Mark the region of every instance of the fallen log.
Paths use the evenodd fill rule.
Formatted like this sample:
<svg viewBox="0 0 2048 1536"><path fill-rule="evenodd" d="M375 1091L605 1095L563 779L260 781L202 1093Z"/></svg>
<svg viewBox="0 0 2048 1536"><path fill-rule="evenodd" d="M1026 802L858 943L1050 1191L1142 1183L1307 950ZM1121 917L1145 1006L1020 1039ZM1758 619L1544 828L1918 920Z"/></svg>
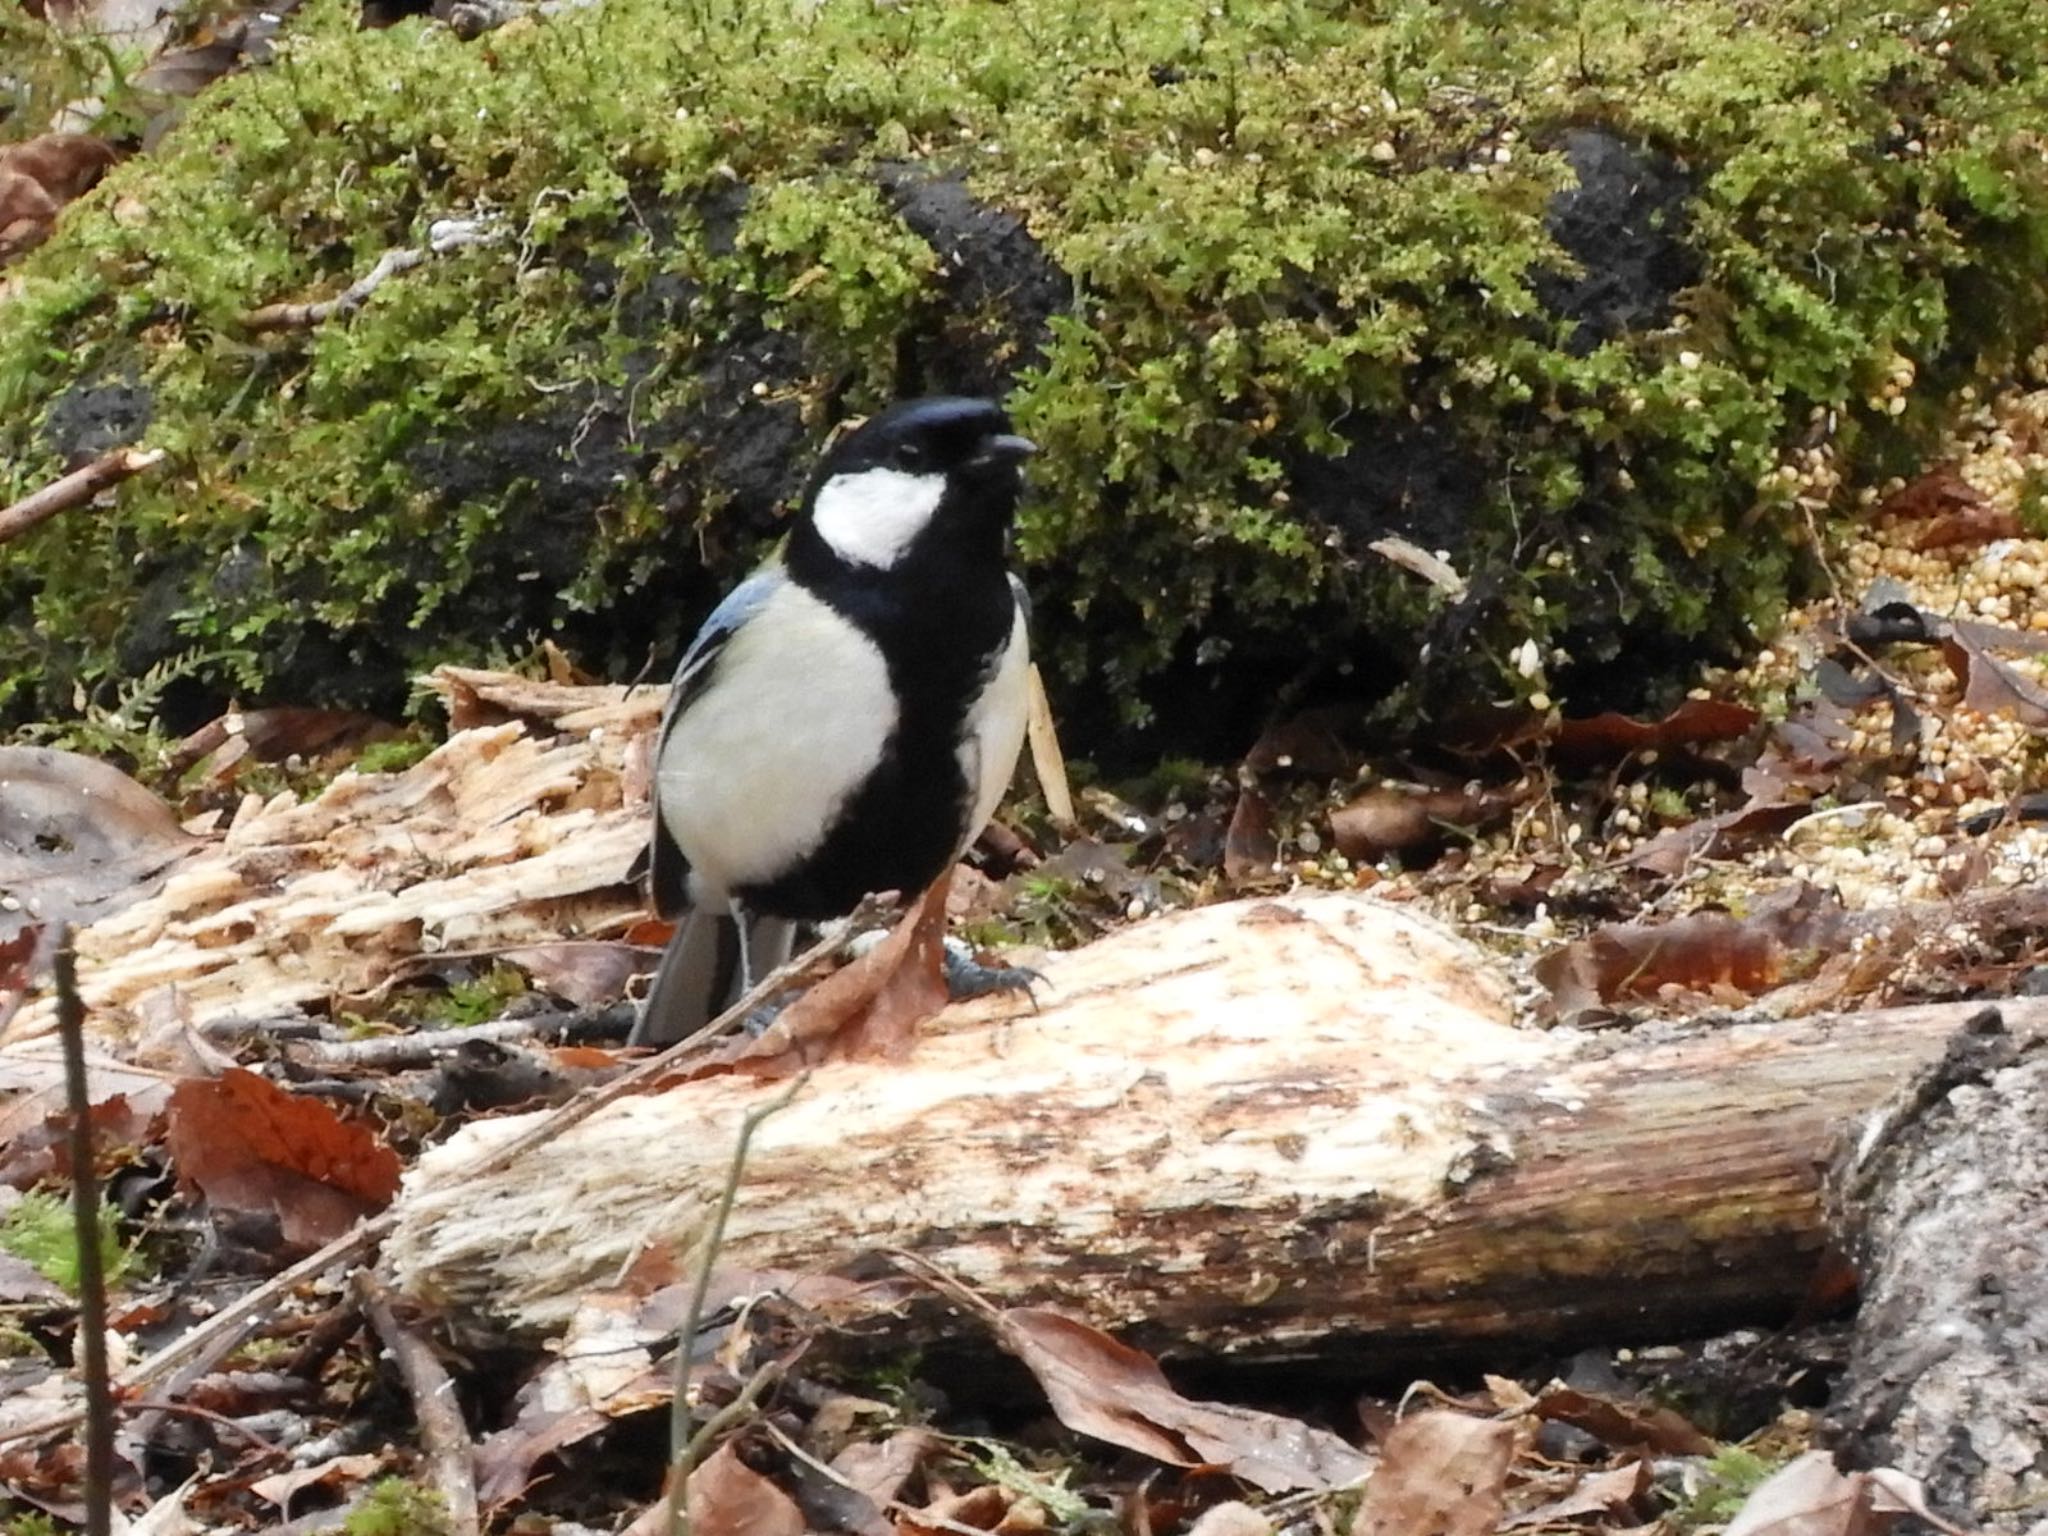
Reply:
<svg viewBox="0 0 2048 1536"><path fill-rule="evenodd" d="M1858 1258L1865 1286L1847 1370L1828 1411L1836 1447L1855 1466L1894 1466L1922 1480L1937 1507L1963 1515L1987 1531L2048 1534L2048 1260L2048 1037L2014 1030L2017 1006L2006 1002L1971 1019L1943 1055L1888 1104L1838 1170L1835 1192L1842 1244Z"/></svg>
<svg viewBox="0 0 2048 1536"><path fill-rule="evenodd" d="M1609 1035L1516 1028L1508 989L1482 951L1398 908L1362 897L1325 894L1233 903L1146 922L1046 966L1053 992L1037 1014L1013 1000L957 1006L930 1022L904 1060L829 1062L757 1136L720 1261L745 1270L845 1271L876 1252L900 1251L957 1275L999 1304L1053 1303L1167 1356L1341 1360L1511 1339L1521 1346L1672 1336L1783 1314L1804 1296L1825 1243L1820 1178L1841 1133L1941 1050L1967 1008L1938 1006L1786 1021L1651 1028ZM650 1249L689 1259L719 1195L740 1117L783 1085L723 1076L612 1105L498 1173L464 1172L531 1117L476 1124L420 1159L400 1199L384 1261L405 1289L488 1330L548 1331ZM890 1333L905 1342L936 1319L911 1317ZM2011 1016L2048 1021L2048 1003L2025 1002Z"/></svg>

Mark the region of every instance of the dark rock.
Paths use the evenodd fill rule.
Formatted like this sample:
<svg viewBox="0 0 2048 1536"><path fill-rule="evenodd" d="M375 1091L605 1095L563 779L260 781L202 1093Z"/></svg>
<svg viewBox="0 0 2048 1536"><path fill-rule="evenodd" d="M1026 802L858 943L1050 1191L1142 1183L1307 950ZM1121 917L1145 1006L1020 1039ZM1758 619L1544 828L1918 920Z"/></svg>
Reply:
<svg viewBox="0 0 2048 1536"><path fill-rule="evenodd" d="M1019 217L978 201L961 177L912 162L884 162L874 173L903 222L932 248L941 263L946 305L934 335L909 339L905 393L946 391L1002 397L1022 370L1042 360L1051 317L1071 304L1072 281L1048 256Z"/></svg>
<svg viewBox="0 0 2048 1536"><path fill-rule="evenodd" d="M1319 525L1343 530L1360 548L1372 539L1398 534L1429 550L1449 550L1454 560L1467 543L1488 484L1488 463L1482 452L1462 439L1445 417L1431 417L1419 422L1383 416L1347 423L1341 432L1348 446L1342 455L1331 457L1299 449L1283 456L1291 507L1296 515Z"/></svg>
<svg viewBox="0 0 2048 1536"><path fill-rule="evenodd" d="M147 387L132 378L98 378L76 384L50 404L43 423L43 439L49 449L73 466L138 441L154 419L154 397Z"/></svg>
<svg viewBox="0 0 2048 1536"><path fill-rule="evenodd" d="M1581 128L1567 132L1560 147L1578 182L1553 198L1545 221L1550 234L1584 268L1580 274L1538 273L1535 288L1547 307L1559 317L1577 322L1569 345L1582 354L1616 335L1664 326L1672 320L1677 292L1699 279L1698 259L1684 241L1692 179L1677 161L1603 130Z"/></svg>

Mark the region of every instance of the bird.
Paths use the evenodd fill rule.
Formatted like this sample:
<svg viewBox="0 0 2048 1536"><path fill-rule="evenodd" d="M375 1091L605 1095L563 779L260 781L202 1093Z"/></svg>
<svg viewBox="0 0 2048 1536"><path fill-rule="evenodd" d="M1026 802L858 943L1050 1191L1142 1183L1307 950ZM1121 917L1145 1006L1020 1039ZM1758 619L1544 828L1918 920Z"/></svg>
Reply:
<svg viewBox="0 0 2048 1536"><path fill-rule="evenodd" d="M1008 563L1011 527L1034 442L1016 433L1002 407L986 399L934 395L897 402L840 436L813 472L783 546L714 608L682 656L655 740L650 886L657 913L678 920L630 1040L662 1047L690 1036L791 953L800 926L847 915L870 893L921 894L961 857L991 816L1013 774L1025 733L1029 702L1028 596Z"/></svg>

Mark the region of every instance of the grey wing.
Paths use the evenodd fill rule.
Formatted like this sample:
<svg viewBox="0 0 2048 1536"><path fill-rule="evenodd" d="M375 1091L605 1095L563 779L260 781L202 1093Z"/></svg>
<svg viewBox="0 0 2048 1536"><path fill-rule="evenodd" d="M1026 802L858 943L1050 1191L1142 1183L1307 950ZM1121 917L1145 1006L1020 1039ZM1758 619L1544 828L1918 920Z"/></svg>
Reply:
<svg viewBox="0 0 2048 1536"><path fill-rule="evenodd" d="M658 779L675 723L712 677L715 663L727 642L789 580L780 566L770 564L730 591L703 623L679 662L656 737L655 770ZM650 885L656 912L667 918L687 907L688 862L662 820L658 789L654 797L654 822L650 852Z"/></svg>

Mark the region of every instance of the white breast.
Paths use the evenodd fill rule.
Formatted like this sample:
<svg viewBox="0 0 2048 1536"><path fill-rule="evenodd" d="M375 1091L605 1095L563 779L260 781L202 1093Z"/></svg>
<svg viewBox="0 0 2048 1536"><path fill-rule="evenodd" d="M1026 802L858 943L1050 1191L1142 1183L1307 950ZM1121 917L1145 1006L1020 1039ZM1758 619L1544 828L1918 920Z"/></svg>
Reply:
<svg viewBox="0 0 2048 1536"><path fill-rule="evenodd" d="M999 803L1012 778L1025 735L1029 709L1029 644L1023 608L1018 604L1009 638L996 660L983 691L972 707L958 755L962 771L975 796L961 851L977 837Z"/></svg>
<svg viewBox="0 0 2048 1536"><path fill-rule="evenodd" d="M897 707L884 659L873 641L820 600L791 583L733 637L717 659L718 679L676 722L656 781L662 816L691 867L692 899L716 904L735 887L769 881L788 871L820 842L845 802L875 768L897 723Z"/></svg>

